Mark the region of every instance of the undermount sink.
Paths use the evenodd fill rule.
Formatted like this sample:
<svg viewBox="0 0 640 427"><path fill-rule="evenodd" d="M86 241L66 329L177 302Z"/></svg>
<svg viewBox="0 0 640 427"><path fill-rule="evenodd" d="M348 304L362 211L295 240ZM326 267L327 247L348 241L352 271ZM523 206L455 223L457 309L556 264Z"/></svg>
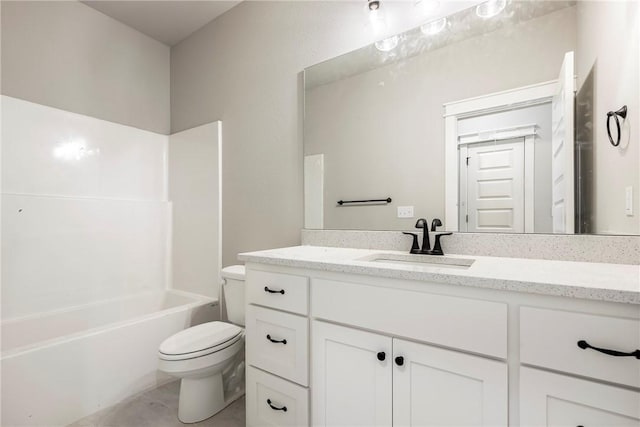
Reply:
<svg viewBox="0 0 640 427"><path fill-rule="evenodd" d="M442 268L461 269L467 269L472 266L475 260L468 258L462 258L442 256L411 254L383 253L379 253L356 259L362 261L378 263L394 264Z"/></svg>

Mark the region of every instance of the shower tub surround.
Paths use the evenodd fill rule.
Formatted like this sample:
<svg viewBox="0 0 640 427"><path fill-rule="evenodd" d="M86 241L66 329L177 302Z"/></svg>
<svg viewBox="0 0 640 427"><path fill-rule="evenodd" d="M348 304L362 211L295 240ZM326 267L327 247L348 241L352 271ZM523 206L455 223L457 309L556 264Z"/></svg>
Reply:
<svg viewBox="0 0 640 427"><path fill-rule="evenodd" d="M168 201L168 136L142 130L9 97L2 95L2 350L0 356L2 375L2 425L65 425L170 379L157 373L157 349L163 340L186 327L214 319L217 313L217 299L171 289L172 203Z"/></svg>
<svg viewBox="0 0 640 427"><path fill-rule="evenodd" d="M2 294L2 320L38 314L112 298L117 298L151 290L164 290L168 284L168 269L171 210L167 197L167 166L168 136L149 132L9 97L2 96Z"/></svg>

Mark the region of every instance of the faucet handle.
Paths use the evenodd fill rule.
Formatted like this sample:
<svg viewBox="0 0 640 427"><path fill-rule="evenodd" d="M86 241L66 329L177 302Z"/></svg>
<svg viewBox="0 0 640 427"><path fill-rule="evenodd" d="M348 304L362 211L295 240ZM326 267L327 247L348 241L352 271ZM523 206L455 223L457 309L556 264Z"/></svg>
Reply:
<svg viewBox="0 0 640 427"><path fill-rule="evenodd" d="M429 252L432 255L444 255L441 245L441 244L440 240L442 236L452 235L454 233L450 232L445 232L441 233L437 233L435 236L435 242L433 250Z"/></svg>
<svg viewBox="0 0 640 427"><path fill-rule="evenodd" d="M431 227L431 232L435 232L437 227L439 227L443 225L441 220L437 218L436 218L432 220Z"/></svg>
<svg viewBox="0 0 640 427"><path fill-rule="evenodd" d="M410 253L414 254L416 253L420 253L420 248L418 242L418 236L416 233L402 232L403 234L413 236L412 246L410 252Z"/></svg>
<svg viewBox="0 0 640 427"><path fill-rule="evenodd" d="M424 218L419 218L416 223L415 228L422 229L423 231L422 249L419 253L425 254L431 249L429 235L428 221Z"/></svg>

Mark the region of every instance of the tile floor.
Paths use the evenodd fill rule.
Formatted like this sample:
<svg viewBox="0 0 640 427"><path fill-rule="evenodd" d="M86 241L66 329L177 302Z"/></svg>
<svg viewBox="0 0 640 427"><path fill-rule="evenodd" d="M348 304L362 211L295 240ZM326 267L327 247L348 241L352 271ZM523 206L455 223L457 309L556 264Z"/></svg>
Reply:
<svg viewBox="0 0 640 427"><path fill-rule="evenodd" d="M233 403L215 416L201 422L193 424L183 424L177 418L179 387L180 381L175 381L124 401L112 407L99 411L72 424L67 427L183 427L187 426L202 427L245 427L245 400L244 396Z"/></svg>

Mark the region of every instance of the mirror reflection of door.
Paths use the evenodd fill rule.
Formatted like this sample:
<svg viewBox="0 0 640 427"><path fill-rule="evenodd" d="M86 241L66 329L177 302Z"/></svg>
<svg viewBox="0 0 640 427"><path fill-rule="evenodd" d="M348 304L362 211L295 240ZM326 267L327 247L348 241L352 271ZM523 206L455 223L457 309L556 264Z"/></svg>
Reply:
<svg viewBox="0 0 640 427"><path fill-rule="evenodd" d="M457 212L459 231L506 233L575 233L575 215L583 217L588 213L575 203L575 184L581 180L574 165L574 87L574 52L566 52L557 81L491 94L454 103L463 116L457 122L457 131L459 187Z"/></svg>
<svg viewBox="0 0 640 427"><path fill-rule="evenodd" d="M568 52L564 58L558 79L558 89L552 100L552 171L553 187L552 192L553 214L553 232L573 234L575 230L574 171L574 52Z"/></svg>
<svg viewBox="0 0 640 427"><path fill-rule="evenodd" d="M516 138L511 140L472 144L466 147L465 165L466 173L466 204L465 214L466 231L473 232L498 232L521 233L525 231L524 180L525 175L524 138Z"/></svg>
<svg viewBox="0 0 640 427"><path fill-rule="evenodd" d="M458 204L458 222L460 231L506 233L552 233L552 150L551 97L542 100L539 104L476 115L458 121Z"/></svg>

